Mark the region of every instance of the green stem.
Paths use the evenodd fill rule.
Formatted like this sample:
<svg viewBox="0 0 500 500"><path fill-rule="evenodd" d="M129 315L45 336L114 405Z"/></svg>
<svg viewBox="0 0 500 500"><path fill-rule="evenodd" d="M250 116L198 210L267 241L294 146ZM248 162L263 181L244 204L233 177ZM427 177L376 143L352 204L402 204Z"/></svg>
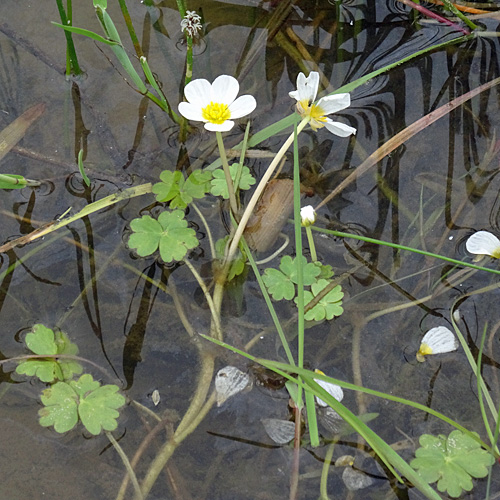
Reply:
<svg viewBox="0 0 500 500"><path fill-rule="evenodd" d="M219 130L216 133L218 147L228 189L231 210L233 214L237 214L238 210L238 205L236 199L234 187L226 154L223 142L222 134Z"/></svg>
<svg viewBox="0 0 500 500"><path fill-rule="evenodd" d="M325 456L321 475L320 486L320 500L329 500L327 488L328 474L335 446L335 443L331 443L328 448Z"/></svg>
<svg viewBox="0 0 500 500"><path fill-rule="evenodd" d="M68 77L70 73L77 75L83 74L79 65L77 56L71 33L67 31L64 31L66 39L67 49L67 61L66 74ZM62 0L56 0L56 2L62 24L66 26L72 26L72 4L71 0L68 0L67 5L67 14L63 5Z"/></svg>
<svg viewBox="0 0 500 500"><path fill-rule="evenodd" d="M242 216L234 237L230 246L227 257L226 262L231 262L238 248L238 245L250 217L262 193L278 164L294 140L295 132L292 132L280 149L260 181ZM307 117L302 119L302 120L297 127L297 137L309 121L309 117Z"/></svg>
<svg viewBox="0 0 500 500"><path fill-rule="evenodd" d="M316 251L313 237L311 228L310 226L306 226L305 228L308 241L311 254L312 263L313 262L317 262L317 255Z"/></svg>

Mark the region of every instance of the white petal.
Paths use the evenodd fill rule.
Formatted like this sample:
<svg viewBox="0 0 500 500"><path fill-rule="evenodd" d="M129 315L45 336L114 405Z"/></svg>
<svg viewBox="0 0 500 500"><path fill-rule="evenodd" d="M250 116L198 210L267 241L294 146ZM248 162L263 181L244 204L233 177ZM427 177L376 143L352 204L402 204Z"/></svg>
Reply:
<svg viewBox="0 0 500 500"><path fill-rule="evenodd" d="M340 137L347 137L356 134L356 129L354 128L339 122L335 122L328 118L327 118L325 123L325 127L332 133Z"/></svg>
<svg viewBox="0 0 500 500"><path fill-rule="evenodd" d="M215 386L217 397L217 406L219 406L232 396L244 390L250 383L250 378L248 374L246 374L234 366L227 366L217 372L215 379Z"/></svg>
<svg viewBox="0 0 500 500"><path fill-rule="evenodd" d="M473 254L485 255L489 255L498 258L500 257L500 240L494 235L486 231L479 231L469 237L466 243L466 247L467 251Z"/></svg>
<svg viewBox="0 0 500 500"><path fill-rule="evenodd" d="M215 124L210 122L206 122L204 126L206 130L213 131L226 132L232 129L234 125L234 121L228 120L227 120L221 124Z"/></svg>
<svg viewBox="0 0 500 500"><path fill-rule="evenodd" d="M184 94L187 100L192 104L200 107L200 108L204 107L211 102L212 86L206 79L197 79L193 80L186 85L184 89Z"/></svg>
<svg viewBox="0 0 500 500"><path fill-rule="evenodd" d="M351 102L349 93L345 93L341 94L337 94L323 97L318 101L317 106L323 110L325 115L328 115L340 111L349 107Z"/></svg>
<svg viewBox="0 0 500 500"><path fill-rule="evenodd" d="M290 421L268 418L270 419L262 419L263 424L266 432L272 440L279 444L285 444L289 442L294 438L295 434L295 423Z"/></svg>
<svg viewBox="0 0 500 500"><path fill-rule="evenodd" d="M237 80L233 77L228 75L222 75L217 77L212 84L212 98L213 102L218 103L231 104L235 100L237 95L239 91L239 84Z"/></svg>
<svg viewBox="0 0 500 500"><path fill-rule="evenodd" d="M455 351L458 347L459 343L454 334L446 327L441 326L430 329L424 336L422 340L422 344L427 344L432 350L432 354L445 353Z"/></svg>
<svg viewBox="0 0 500 500"><path fill-rule="evenodd" d="M308 226L314 224L314 223L316 219L316 214L314 209L310 204L309 206L305 206L301 208L300 212L301 220L301 224L304 226Z"/></svg>
<svg viewBox="0 0 500 500"><path fill-rule="evenodd" d="M317 383L339 402L343 400L344 394L342 388L339 386L322 380L314 379L316 383ZM329 406L325 401L316 396L316 400L319 405L324 407Z"/></svg>
<svg viewBox="0 0 500 500"><path fill-rule="evenodd" d="M366 474L360 471L356 470L351 467L346 467L342 474L342 478L344 483L346 487L349 491L355 491L369 487L373 484L373 479Z"/></svg>
<svg viewBox="0 0 500 500"><path fill-rule="evenodd" d="M202 110L201 106L196 105L186 102L181 102L178 107L179 113L187 119L195 121L204 121L201 110Z"/></svg>
<svg viewBox="0 0 500 500"><path fill-rule="evenodd" d="M298 101L306 101L310 103L314 102L316 98L317 93L319 85L319 73L315 72L311 72L308 77L305 77L304 73L299 73L297 80L297 91L293 91L289 93L290 97L294 98Z"/></svg>
<svg viewBox="0 0 500 500"><path fill-rule="evenodd" d="M256 108L256 101L254 97L250 95L244 95L239 97L233 102L229 106L230 115L232 119L240 118L249 114Z"/></svg>

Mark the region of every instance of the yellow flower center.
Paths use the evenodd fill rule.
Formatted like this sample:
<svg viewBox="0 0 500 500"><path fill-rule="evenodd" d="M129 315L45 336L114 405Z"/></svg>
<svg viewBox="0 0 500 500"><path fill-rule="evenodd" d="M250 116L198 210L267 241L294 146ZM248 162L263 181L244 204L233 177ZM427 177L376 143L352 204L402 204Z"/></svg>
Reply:
<svg viewBox="0 0 500 500"><path fill-rule="evenodd" d="M211 103L204 108L202 108L202 114L203 118L209 122L219 125L223 123L230 118L231 114L229 110L228 105L222 103L218 103L210 102Z"/></svg>
<svg viewBox="0 0 500 500"><path fill-rule="evenodd" d="M315 104L310 104L307 100L302 100L297 103L297 109L299 113L303 118L307 116L310 118L310 122L311 128L315 131L320 128L324 127L324 124L327 120L325 116L325 111L319 106Z"/></svg>
<svg viewBox="0 0 500 500"><path fill-rule="evenodd" d="M423 362L425 360L425 356L430 355L434 352L433 351L431 347L427 344L423 342L420 346L419 350L417 353L416 357L419 362Z"/></svg>

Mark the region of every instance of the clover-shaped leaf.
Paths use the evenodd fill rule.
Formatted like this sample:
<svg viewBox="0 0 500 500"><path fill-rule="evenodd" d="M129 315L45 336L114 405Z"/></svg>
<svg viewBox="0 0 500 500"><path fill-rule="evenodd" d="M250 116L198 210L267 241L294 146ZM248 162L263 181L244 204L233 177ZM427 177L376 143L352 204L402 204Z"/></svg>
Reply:
<svg viewBox="0 0 500 500"><path fill-rule="evenodd" d="M213 178L211 181L211 185L210 192L215 196L221 196L225 199L229 198L228 190L226 181L225 174L222 168L218 168L212 172ZM256 182L255 178L251 175L248 167L243 166L239 182L239 190L248 190ZM238 163L233 163L229 168L232 180L235 182L239 165ZM236 184L233 188L237 189Z"/></svg>
<svg viewBox="0 0 500 500"><path fill-rule="evenodd" d="M133 232L129 238L129 246L136 249L138 254L143 257L152 254L159 248L161 257L164 262L170 262L174 260L182 260L190 249L195 248L199 243L194 230L187 227L187 222L184 218L184 213L180 210L176 210L172 212L162 212L159 216L157 221L148 215L132 220L130 225Z"/></svg>
<svg viewBox="0 0 500 500"><path fill-rule="evenodd" d="M340 284L336 286L319 299L319 301L309 310L305 314L305 319L308 320L320 321L325 319L330 320L335 316L339 316L343 313L342 300L344 294L341 290ZM315 300L318 295L322 295L323 290L330 285L330 281L322 279L312 284L311 291L304 291L304 301L307 306L311 301Z"/></svg>
<svg viewBox="0 0 500 500"><path fill-rule="evenodd" d="M462 490L469 491L473 488L472 478L478 478L485 477L488 473L488 467L494 463L495 459L491 454L481 448L480 444L470 436L456 429L447 437L443 435L435 436L423 434L420 438L421 448L416 450L416 457L410 464L426 482L431 483L438 481L437 485L440 492L445 492L453 498L460 497Z"/></svg>
<svg viewBox="0 0 500 500"><path fill-rule="evenodd" d="M53 425L56 432L63 433L72 429L78 423L78 396L71 386L65 382L57 382L47 389L43 391L41 398L44 408L39 410L40 424L45 427Z"/></svg>
<svg viewBox="0 0 500 500"><path fill-rule="evenodd" d="M263 280L269 292L275 300L280 300L284 298L287 300L293 299L295 295L295 284L297 284L297 263L296 259L289 256L285 256L281 259L280 266L280 270L270 268L266 269L263 276ZM302 265L304 285L309 286L316 282L316 278L321 272L320 268L313 263L307 263L306 258L302 256L303 266Z"/></svg>
<svg viewBox="0 0 500 500"><path fill-rule="evenodd" d="M228 274L228 281L230 281L236 276L242 274L245 269L246 259L244 255L238 249L236 255L233 260ZM223 259L229 235L219 240L215 243L216 252L219 259Z"/></svg>
<svg viewBox="0 0 500 500"><path fill-rule="evenodd" d="M157 201L162 202L170 201L170 209L179 208L184 209L195 199L203 198L210 187L210 181L212 177L212 172L208 171L194 170L186 180L183 173L179 171L163 171L160 175L160 182L153 185L152 191L156 196Z"/></svg>
<svg viewBox="0 0 500 500"><path fill-rule="evenodd" d="M78 408L78 413L83 424L88 431L94 435L98 435L102 429L109 431L115 430L117 426L117 419L120 413L116 410L125 404L125 399L122 395L118 393L119 389L117 385L110 385L100 386L99 381L94 381L91 375L85 374L77 381L71 381L71 386L80 397Z"/></svg>
<svg viewBox="0 0 500 500"><path fill-rule="evenodd" d="M41 358L34 358L20 363L16 368L16 373L32 376L37 376L42 382L52 382L57 379L63 380L72 378L73 374L78 374L82 372L82 367L77 361L52 358L45 359ZM52 356L59 354L77 355L78 351L78 347L69 340L65 333L58 331L54 332L50 329L41 324L36 324L31 332L26 335L25 341L27 346L34 354Z"/></svg>

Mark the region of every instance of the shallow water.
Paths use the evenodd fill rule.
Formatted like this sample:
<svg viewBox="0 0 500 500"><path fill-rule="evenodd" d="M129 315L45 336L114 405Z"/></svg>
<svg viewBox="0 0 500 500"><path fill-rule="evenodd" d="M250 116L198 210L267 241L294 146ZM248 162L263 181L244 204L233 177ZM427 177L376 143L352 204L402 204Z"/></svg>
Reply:
<svg viewBox="0 0 500 500"><path fill-rule="evenodd" d="M5 126L34 104L46 103L45 113L28 130L20 144L2 160L2 170L46 181L40 189L2 191L0 243L25 234L72 208L72 214L96 200L133 185L156 181L161 171L210 164L215 158L213 137L198 126L182 145L174 122L125 83L110 50L75 35L76 50L86 75L71 82L64 77L65 53L64 35L49 22L59 20L55 2L31 3L3 0L0 6L0 126ZM200 360L196 343L190 340L177 316L172 298L143 279L145 275L170 286L173 282L194 330L207 334L211 316L187 267L138 258L126 247L130 221L152 209L153 197L148 194L113 206L33 243L1 255L0 315L3 333L0 349L3 359L26 353L23 336L36 322L63 329L79 347L80 355L107 369L109 379L90 368L95 378L124 387L126 395L160 414L168 409L171 423L186 410L195 387ZM306 364L334 377L430 405L486 438L479 410L475 378L462 351L432 358L422 365L414 360L423 332L434 326L449 325L450 307L459 296L496 282L494 275L479 272L455 281L446 274L451 268L445 262L370 244L319 235L315 237L319 257L343 277L345 313L334 321L313 326L306 331ZM451 28L416 22L400 3L389 1L305 2L202 1L189 6L203 11L206 32L194 60L194 77L212 80L222 72L238 77L243 92L255 95L259 106L252 115L252 131L257 131L294 111L288 92L294 89L298 71L321 69L330 91L419 50L461 36ZM318 225L432 251L453 258L469 260L463 241L475 230L499 231L498 172L498 89L494 87L435 122L390 154L319 211ZM307 202L315 205L382 143L418 119L456 97L499 76L497 39L478 38L416 58L353 90L351 106L335 118L358 129L352 139L335 138L325 130L302 132L299 141L302 170L315 193ZM288 418L287 393L255 387L214 408L176 452L148 498L243 499L288 498L293 448L272 444L261 423L262 418ZM104 435L90 438L81 426L62 436L38 425L39 394L45 385L14 374L13 362L3 366L0 388L1 439L4 445L0 499L57 498L115 498L125 472L121 461ZM136 1L128 6L137 33L150 36L149 61L173 107L179 102L185 58L175 1L148 8ZM256 335L263 336L251 350L253 355L285 360L255 279L249 274L223 303L223 328L227 342L240 348ZM347 391L343 403L355 413L379 412L369 426L410 461L421 433L449 433L452 429L422 412ZM487 323L484 376L496 402L498 398L498 289L467 298L460 304L461 328L475 354ZM375 476L372 487L350 494L341 479L341 469L331 468L327 486L332 498L424 498L415 488L398 487L369 458L356 451L357 435L343 436L333 455L354 454L357 466ZM115 436L130 457L154 424L131 404L124 407ZM299 499L317 499L325 446L314 450L305 444L300 456ZM217 237L224 236L223 208L210 196L199 203ZM90 5L74 5L74 24L100 33L100 27ZM197 269L210 269L210 253L206 236L189 258ZM248 371L247 361L207 345L217 355L216 368L231 364ZM81 145L84 149L86 171L92 182L90 190L84 187L74 158ZM132 55L133 51L117 4L108 9ZM278 313L284 322L296 316L292 304L277 303ZM243 136L243 124L225 135L226 146L237 144ZM150 447L137 469L140 480L157 449ZM262 143L261 148L276 152L288 133ZM269 160L248 159L255 176L261 176ZM484 481L477 481L469 498L483 498ZM488 31L497 30L497 19L478 20ZM205 235L199 218L191 211L188 218ZM285 331L292 342L296 325L288 322ZM150 399L155 388L162 398L157 408ZM289 223L284 232L293 237L293 226ZM12 273L6 268L24 258ZM493 471L494 491L499 477ZM283 252L294 255L293 245Z"/></svg>

